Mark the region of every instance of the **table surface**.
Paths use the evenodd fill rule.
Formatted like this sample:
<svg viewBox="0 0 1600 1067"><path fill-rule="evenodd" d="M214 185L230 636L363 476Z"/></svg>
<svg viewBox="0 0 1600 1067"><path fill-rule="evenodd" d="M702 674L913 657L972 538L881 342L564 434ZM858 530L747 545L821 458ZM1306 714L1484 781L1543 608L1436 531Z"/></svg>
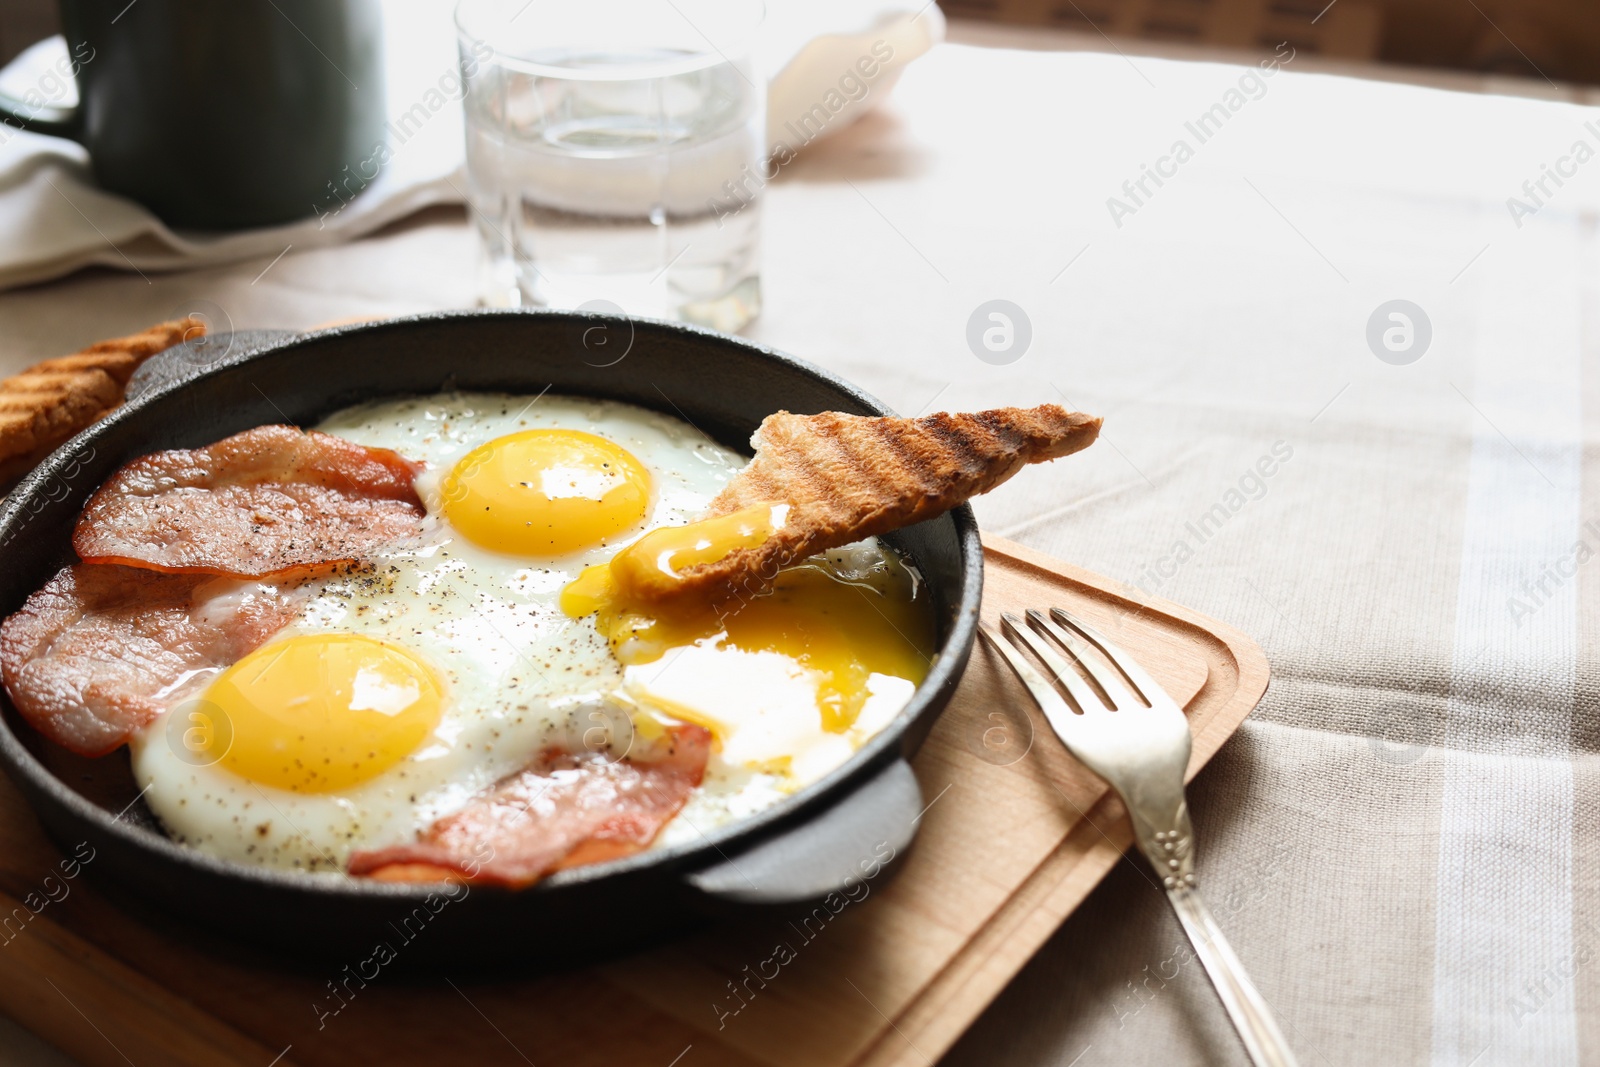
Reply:
<svg viewBox="0 0 1600 1067"><path fill-rule="evenodd" d="M1209 613L1257 636L1276 673L1265 703L1193 787L1200 885L1305 1063L1566 1064L1600 1057L1599 890L1600 729L1590 709L1600 685L1600 584L1597 444L1600 440L1600 162L1600 114L1569 89L1437 75L1438 88L1335 76L1301 54L1274 70L1120 52L1106 41L965 30L969 44L943 46L911 68L884 110L801 155L766 191L764 313L749 335L845 374L905 413L1059 400L1106 417L1101 444L1077 458L1026 472L977 504L985 528ZM1243 1058L1161 898L1140 866L1125 861L945 1059L944 1064L1204 1064ZM476 237L460 211L437 210L353 245L171 276L92 272L0 296L0 372L135 329L203 299L236 327L307 327L337 318L466 306L475 302ZM1005 366L980 361L968 343L969 318L996 298L1020 307L1032 326L1029 347ZM15 1027L0 1024L0 1060L66 1064ZM1410 350L1383 346L1393 300L1410 301Z"/></svg>

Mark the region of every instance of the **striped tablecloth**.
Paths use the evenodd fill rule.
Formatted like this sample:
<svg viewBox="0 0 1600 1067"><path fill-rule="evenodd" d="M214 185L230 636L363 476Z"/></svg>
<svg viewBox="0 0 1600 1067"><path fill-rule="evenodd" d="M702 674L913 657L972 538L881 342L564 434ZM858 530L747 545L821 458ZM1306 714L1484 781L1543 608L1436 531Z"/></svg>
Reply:
<svg viewBox="0 0 1600 1067"><path fill-rule="evenodd" d="M1201 886L1306 1064L1570 1064L1600 1060L1600 834L1596 828L1600 601L1600 363L1600 113L1552 87L1542 101L1331 77L1288 47L1239 66L1133 56L944 46L908 72L888 109L796 160L766 190L766 311L753 336L842 372L906 412L1059 399L1107 417L1102 442L1082 456L1023 474L978 506L987 528L1214 615L1256 635L1276 675L1264 705L1194 786ZM1241 1055L1177 927L1141 866L1125 862L944 1060L949 1065L1236 1063ZM330 319L472 303L475 239L459 214L443 212L354 245L150 280L103 271L0 297L4 370L133 329L203 299L236 326L308 326Z"/></svg>

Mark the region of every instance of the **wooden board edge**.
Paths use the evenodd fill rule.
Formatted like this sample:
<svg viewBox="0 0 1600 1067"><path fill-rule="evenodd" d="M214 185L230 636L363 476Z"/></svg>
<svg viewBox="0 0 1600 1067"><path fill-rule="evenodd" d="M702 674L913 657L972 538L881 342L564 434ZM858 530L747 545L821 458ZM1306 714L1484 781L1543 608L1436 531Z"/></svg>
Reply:
<svg viewBox="0 0 1600 1067"><path fill-rule="evenodd" d="M1115 795L1107 794L1089 811L1058 848L1029 876L986 924L895 1020L896 1031L888 1031L852 1067L916 1067L944 1055L1133 845L1124 807ZM1216 725L1206 742L1196 737L1196 759L1192 761L1185 780L1191 781L1245 719L1254 702L1238 711L1245 701L1231 699L1213 720ZM917 1054L904 1047L898 1050L889 1036L897 1031L915 1037ZM1230 729L1219 728L1224 721L1233 721Z"/></svg>
<svg viewBox="0 0 1600 1067"><path fill-rule="evenodd" d="M1110 793L1102 797L1059 846L1013 893L994 915L865 1052L851 1067L922 1067L946 1053L1132 846L1132 835L1122 803ZM1198 762L1192 762L1187 777L1190 782L1232 732L1218 736Z"/></svg>
<svg viewBox="0 0 1600 1067"><path fill-rule="evenodd" d="M108 953L10 897L0 893L0 915L34 915L0 950L13 955L14 964L0 969L0 1010L47 1042L90 1067L126 1067L130 1063L160 1063L174 1067L216 1067L220 1064L242 1067L294 1067L287 1050L269 1049L192 1003L172 993Z"/></svg>
<svg viewBox="0 0 1600 1067"><path fill-rule="evenodd" d="M1036 569L1062 575L1080 584L1104 590L1108 583L1115 583L1115 588L1108 591L1146 611L1181 623L1185 629L1196 630L1216 637L1230 652L1239 670L1239 690L1248 694L1251 708L1258 703L1266 691L1270 678L1270 667L1264 652L1256 641L1231 625L1169 600L1151 595L1138 588L1071 564L1017 542L984 532L981 537L985 549L1012 557Z"/></svg>
<svg viewBox="0 0 1600 1067"><path fill-rule="evenodd" d="M943 1056L1133 844L1122 803L1108 793L1085 815L1060 846L1025 879L995 914L897 1017L892 1025L854 1061L853 1067L908 1067L931 1062ZM1119 595L1151 612L1177 620L1215 636L1229 651L1236 672L1233 691L1197 731L1186 781L1191 781L1246 720L1270 684L1270 665L1260 645L1239 630L1176 604L1131 590ZM984 548L1011 556L1042 570L1061 573L1096 587L1103 578L1011 541L984 534Z"/></svg>
<svg viewBox="0 0 1600 1067"><path fill-rule="evenodd" d="M1121 803L1108 794L1085 817L936 977L854 1063L851 1067L926 1067L947 1052L1065 919L1049 906L1056 897L1066 896L1063 906L1068 914L1110 871L1131 843Z"/></svg>

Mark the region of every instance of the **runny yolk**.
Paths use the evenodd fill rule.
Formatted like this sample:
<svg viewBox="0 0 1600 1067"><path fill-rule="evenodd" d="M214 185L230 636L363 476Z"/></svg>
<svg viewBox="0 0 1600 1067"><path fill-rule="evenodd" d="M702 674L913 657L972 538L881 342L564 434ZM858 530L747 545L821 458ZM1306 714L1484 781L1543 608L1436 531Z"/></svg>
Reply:
<svg viewBox="0 0 1600 1067"><path fill-rule="evenodd" d="M432 669L398 645L355 634L308 634L268 643L229 667L206 687L198 714L210 721L198 724L197 747L209 750L227 770L259 784L296 792L319 793L339 790L371 779L406 758L433 732L442 715L442 689Z"/></svg>
<svg viewBox="0 0 1600 1067"><path fill-rule="evenodd" d="M641 595L667 593L679 582L681 573L694 566L718 561L736 550L759 547L784 525L791 506L781 503L759 505L686 525L653 530L613 558L609 565L611 572L620 588Z"/></svg>
<svg viewBox="0 0 1600 1067"><path fill-rule="evenodd" d="M468 452L441 482L442 510L449 521L466 539L489 549L517 555L558 556L596 545L643 522L649 507L651 479L637 457L610 440L580 431L536 428L496 438Z"/></svg>
<svg viewBox="0 0 1600 1067"><path fill-rule="evenodd" d="M934 636L933 618L913 573L894 557L863 577L821 555L780 572L770 593L718 604L682 596L663 602L634 594L639 585L672 579L678 570L760 543L782 524L783 514L765 506L680 527L655 530L606 563L587 568L563 592L561 606L570 617L593 616L624 669L623 696L641 706L711 728L727 762L790 775L800 784L832 767L898 711L927 673Z"/></svg>

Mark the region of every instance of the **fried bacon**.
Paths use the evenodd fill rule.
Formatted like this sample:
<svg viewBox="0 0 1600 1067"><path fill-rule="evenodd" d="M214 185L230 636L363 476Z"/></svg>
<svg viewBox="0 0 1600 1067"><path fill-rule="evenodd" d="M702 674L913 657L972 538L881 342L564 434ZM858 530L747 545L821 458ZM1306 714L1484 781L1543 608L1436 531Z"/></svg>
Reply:
<svg viewBox="0 0 1600 1067"><path fill-rule="evenodd" d="M129 462L101 486L81 513L73 535L74 548L87 563L117 563L167 572L194 572L241 577L283 576L356 560L373 547L413 533L425 511L412 483L421 467L390 450L368 448L332 435L281 425L266 425L239 433L204 448L158 452Z"/></svg>
<svg viewBox="0 0 1600 1067"><path fill-rule="evenodd" d="M530 885L552 871L631 855L648 846L663 826L677 814L702 779L712 743L709 732L695 724L670 727L665 738L646 751L611 762L599 754L546 750L532 766L506 779L456 813L439 820L413 844L353 854L348 872L388 881L433 881L456 879L518 887Z"/></svg>
<svg viewBox="0 0 1600 1067"><path fill-rule="evenodd" d="M198 574L168 574L117 565L79 565L63 569L0 625L0 677L17 712L45 737L82 756L102 756L122 745L171 703L184 698L186 682L228 665L260 645L295 616L301 606L293 595Z"/></svg>

